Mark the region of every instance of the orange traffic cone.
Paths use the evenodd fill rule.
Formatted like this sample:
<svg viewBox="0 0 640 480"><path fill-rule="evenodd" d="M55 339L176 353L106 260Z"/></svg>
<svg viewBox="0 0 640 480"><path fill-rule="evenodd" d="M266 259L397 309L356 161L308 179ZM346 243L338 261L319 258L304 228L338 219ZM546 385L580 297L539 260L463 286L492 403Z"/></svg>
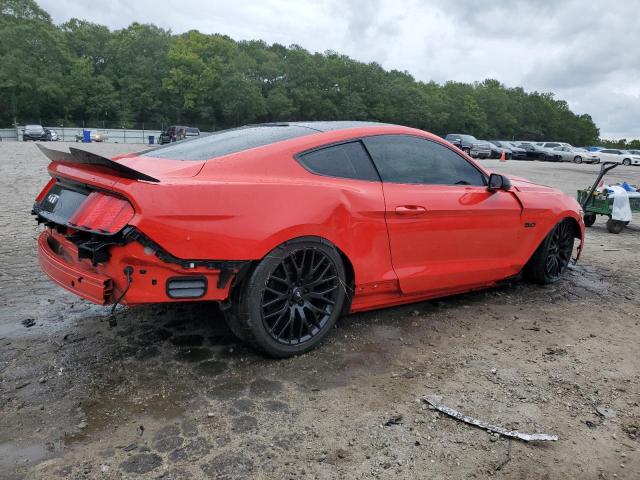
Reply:
<svg viewBox="0 0 640 480"><path fill-rule="evenodd" d="M501 154L500 159L501 162L505 162L506 161L506 157L505 150L503 149Z"/></svg>

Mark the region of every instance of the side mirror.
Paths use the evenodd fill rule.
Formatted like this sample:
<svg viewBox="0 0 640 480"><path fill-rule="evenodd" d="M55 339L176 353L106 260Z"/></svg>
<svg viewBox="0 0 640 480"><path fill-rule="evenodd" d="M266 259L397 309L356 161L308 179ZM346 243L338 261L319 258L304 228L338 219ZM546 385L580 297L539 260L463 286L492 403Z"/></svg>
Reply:
<svg viewBox="0 0 640 480"><path fill-rule="evenodd" d="M487 188L489 191L504 190L510 190L511 186L510 180L505 176L495 173L491 173L489 179Z"/></svg>

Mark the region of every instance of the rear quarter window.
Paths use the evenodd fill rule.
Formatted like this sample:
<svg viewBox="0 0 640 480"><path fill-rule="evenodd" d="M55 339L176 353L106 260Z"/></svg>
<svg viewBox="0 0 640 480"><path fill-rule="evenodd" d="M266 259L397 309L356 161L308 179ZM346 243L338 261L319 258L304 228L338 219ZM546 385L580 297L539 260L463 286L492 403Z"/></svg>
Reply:
<svg viewBox="0 0 640 480"><path fill-rule="evenodd" d="M306 153L299 154L296 158L305 168L313 173L325 176L363 180L370 181L378 181L380 180L371 160L361 141L356 141L326 147Z"/></svg>

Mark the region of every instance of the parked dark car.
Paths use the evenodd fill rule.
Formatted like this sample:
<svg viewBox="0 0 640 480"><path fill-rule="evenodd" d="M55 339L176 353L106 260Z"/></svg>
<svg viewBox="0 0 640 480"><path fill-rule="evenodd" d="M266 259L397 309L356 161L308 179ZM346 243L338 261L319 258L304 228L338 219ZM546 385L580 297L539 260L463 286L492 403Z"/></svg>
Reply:
<svg viewBox="0 0 640 480"><path fill-rule="evenodd" d="M553 156L550 156L548 152L543 148L539 146L532 142L517 142L518 146L522 148L526 151L528 158L533 159L544 161L548 161L553 160Z"/></svg>
<svg viewBox="0 0 640 480"><path fill-rule="evenodd" d="M462 150L469 155L475 158L489 158L491 154L491 148L488 142L480 140L471 135L465 134L447 134L445 139Z"/></svg>
<svg viewBox="0 0 640 480"><path fill-rule="evenodd" d="M512 151L510 147L505 145L506 146L499 146L492 142L494 141L487 141L488 145L491 150L490 158L497 159L501 157L503 151L504 151L506 160L512 158Z"/></svg>
<svg viewBox="0 0 640 480"><path fill-rule="evenodd" d="M187 135L187 129L190 127L182 126L169 126L166 130L162 131L158 139L158 143L162 144L174 142L185 139ZM199 129L198 132L199 135Z"/></svg>
<svg viewBox="0 0 640 480"><path fill-rule="evenodd" d="M51 141L51 132L40 125L26 125L23 134L23 141Z"/></svg>
<svg viewBox="0 0 640 480"><path fill-rule="evenodd" d="M526 150L516 145L512 142L507 141L491 140L490 142L497 147L499 147L500 151L497 158L499 158L501 154L501 150L504 149L505 150L506 158L509 158L519 160L527 160L527 154Z"/></svg>

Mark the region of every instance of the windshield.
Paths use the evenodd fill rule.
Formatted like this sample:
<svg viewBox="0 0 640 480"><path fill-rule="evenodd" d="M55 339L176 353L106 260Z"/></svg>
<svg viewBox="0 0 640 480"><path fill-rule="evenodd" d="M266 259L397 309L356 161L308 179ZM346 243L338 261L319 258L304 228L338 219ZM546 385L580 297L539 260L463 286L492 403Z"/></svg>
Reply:
<svg viewBox="0 0 640 480"><path fill-rule="evenodd" d="M32 133L41 132L44 130L42 126L38 125L27 125L25 128L25 132Z"/></svg>

